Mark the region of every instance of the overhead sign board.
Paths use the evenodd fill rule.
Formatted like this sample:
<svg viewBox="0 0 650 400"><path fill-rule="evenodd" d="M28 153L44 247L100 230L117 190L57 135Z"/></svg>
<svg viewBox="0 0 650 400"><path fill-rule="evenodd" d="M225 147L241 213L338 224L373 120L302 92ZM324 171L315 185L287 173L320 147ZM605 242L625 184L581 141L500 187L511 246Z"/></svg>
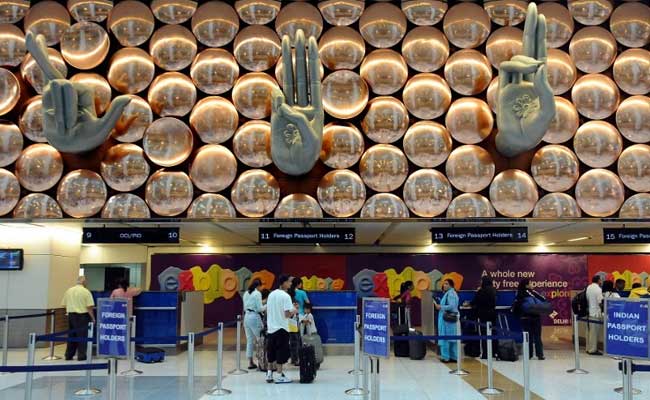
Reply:
<svg viewBox="0 0 650 400"><path fill-rule="evenodd" d="M604 228L603 232L604 244L646 244L650 243L650 228Z"/></svg>
<svg viewBox="0 0 650 400"><path fill-rule="evenodd" d="M120 244L149 243L176 244L180 242L180 229L176 227L142 228L105 228L83 228L82 242L86 244Z"/></svg>
<svg viewBox="0 0 650 400"><path fill-rule="evenodd" d="M259 227L259 243L264 244L317 244L354 244L356 236L355 228L339 228L335 227L327 228L293 227L287 227L271 228Z"/></svg>
<svg viewBox="0 0 650 400"><path fill-rule="evenodd" d="M434 227L430 229L433 243L528 243L528 227Z"/></svg>
<svg viewBox="0 0 650 400"><path fill-rule="evenodd" d="M650 355L649 310L650 300L642 299L605 299L605 317L604 321L605 329L605 353L611 356L638 359L649 359Z"/></svg>

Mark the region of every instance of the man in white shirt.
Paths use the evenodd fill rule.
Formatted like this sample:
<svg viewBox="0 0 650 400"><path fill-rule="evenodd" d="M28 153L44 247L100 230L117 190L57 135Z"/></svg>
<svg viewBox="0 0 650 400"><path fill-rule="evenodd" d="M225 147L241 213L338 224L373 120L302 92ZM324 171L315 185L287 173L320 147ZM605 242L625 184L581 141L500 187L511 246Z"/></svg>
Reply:
<svg viewBox="0 0 650 400"><path fill-rule="evenodd" d="M592 283L586 288L586 293L589 315L589 320L593 320L602 321L602 312L601 305L603 301L602 284L602 279L600 275L597 275L592 278ZM588 322L587 353L591 355L603 355L598 349L598 342L600 337L601 325L596 323Z"/></svg>
<svg viewBox="0 0 650 400"><path fill-rule="evenodd" d="M282 367L290 359L289 330L289 319L294 317L298 312L292 301L290 296L287 292L291 285L290 277L282 274L278 279L278 283L279 287L270 294L268 298L266 307L267 317L267 355L269 364L266 379L267 383L290 383L292 380L284 375ZM274 363L279 376L274 381L272 369Z"/></svg>

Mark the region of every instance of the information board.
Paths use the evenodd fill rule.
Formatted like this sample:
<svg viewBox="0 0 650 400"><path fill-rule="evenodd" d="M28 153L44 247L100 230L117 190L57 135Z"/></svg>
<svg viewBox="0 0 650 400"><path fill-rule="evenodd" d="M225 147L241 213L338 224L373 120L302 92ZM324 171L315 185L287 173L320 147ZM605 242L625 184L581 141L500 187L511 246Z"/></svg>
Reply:
<svg viewBox="0 0 650 400"><path fill-rule="evenodd" d="M282 227L278 228L271 228L259 227L259 243L288 244L314 244L318 243L333 244L355 244L355 228L339 228L335 227L325 228Z"/></svg>
<svg viewBox="0 0 650 400"><path fill-rule="evenodd" d="M174 244L180 242L180 231L178 227L160 227L158 228L83 228L82 242L86 244L121 244L144 243L153 243Z"/></svg>
<svg viewBox="0 0 650 400"><path fill-rule="evenodd" d="M382 298L363 298L362 317L362 348L364 353L371 356L388 358L390 353L390 332L389 328L390 322L390 304L388 299Z"/></svg>
<svg viewBox="0 0 650 400"><path fill-rule="evenodd" d="M127 358L129 354L130 340L128 299L118 299L100 298L98 301L97 343L97 354L101 356L119 358Z"/></svg>
<svg viewBox="0 0 650 400"><path fill-rule="evenodd" d="M646 244L650 243L650 228L604 228L603 232L604 244Z"/></svg>
<svg viewBox="0 0 650 400"><path fill-rule="evenodd" d="M649 320L649 308L650 300L630 299L605 299L605 317L604 321L605 329L605 353L611 356L638 359L646 359L650 358L650 350L649 341L650 337L648 328Z"/></svg>
<svg viewBox="0 0 650 400"><path fill-rule="evenodd" d="M528 242L528 231L527 227L434 227L430 229L433 243L524 243Z"/></svg>

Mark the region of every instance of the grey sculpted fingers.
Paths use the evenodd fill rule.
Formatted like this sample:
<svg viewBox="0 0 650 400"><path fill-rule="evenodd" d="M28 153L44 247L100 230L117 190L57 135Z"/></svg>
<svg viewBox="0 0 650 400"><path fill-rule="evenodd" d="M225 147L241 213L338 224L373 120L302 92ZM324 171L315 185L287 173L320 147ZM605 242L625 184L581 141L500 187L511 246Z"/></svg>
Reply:
<svg viewBox="0 0 650 400"><path fill-rule="evenodd" d="M308 102L307 83L306 68L307 70L305 50L305 37L301 29L296 34L296 42L295 46L296 62L295 60L296 78L297 104L302 107L307 106Z"/></svg>
<svg viewBox="0 0 650 400"><path fill-rule="evenodd" d="M499 85L497 113L498 132L496 138L496 145L499 152L508 157L512 157L524 152L535 148L541 141L555 115L555 104L552 90L547 78L547 69L546 22L544 16L538 14L535 3L530 3L527 12L523 38L523 55L514 56L508 61L502 62L499 67Z"/></svg>
<svg viewBox="0 0 650 400"><path fill-rule="evenodd" d="M296 176L308 173L313 167L319 158L322 141L323 123L324 115L322 105L318 48L314 37L309 37L306 48L304 33L300 30L296 33L295 66L295 76L292 76L293 62L289 44L289 38L286 34L282 39L283 49L283 93L277 88L272 93L272 102L271 129L272 133L271 146L271 153L273 161L280 170L287 174ZM295 95L295 106L293 100Z"/></svg>
<svg viewBox="0 0 650 400"><path fill-rule="evenodd" d="M125 108L131 100L128 96L121 96L114 99L104 117L100 119L96 117L93 91L91 87L78 83L73 83L65 79L49 60L47 47L43 36L28 32L26 36L26 47L43 72L47 82L43 92L43 130L49 143L59 151L71 153L83 153L97 148L106 140L117 123Z"/></svg>

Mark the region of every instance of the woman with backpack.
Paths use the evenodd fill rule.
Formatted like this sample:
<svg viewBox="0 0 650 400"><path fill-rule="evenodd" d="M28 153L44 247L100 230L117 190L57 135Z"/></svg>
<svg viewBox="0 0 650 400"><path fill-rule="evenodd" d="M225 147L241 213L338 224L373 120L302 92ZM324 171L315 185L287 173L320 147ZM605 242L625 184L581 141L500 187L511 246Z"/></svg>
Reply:
<svg viewBox="0 0 650 400"><path fill-rule="evenodd" d="M529 333L529 357L533 358L533 346L538 360L545 360L543 349L542 334L541 313L534 312L535 306L547 302L544 296L533 290L528 279L524 279L519 283L518 290L513 310L520 319L520 323L523 331Z"/></svg>

